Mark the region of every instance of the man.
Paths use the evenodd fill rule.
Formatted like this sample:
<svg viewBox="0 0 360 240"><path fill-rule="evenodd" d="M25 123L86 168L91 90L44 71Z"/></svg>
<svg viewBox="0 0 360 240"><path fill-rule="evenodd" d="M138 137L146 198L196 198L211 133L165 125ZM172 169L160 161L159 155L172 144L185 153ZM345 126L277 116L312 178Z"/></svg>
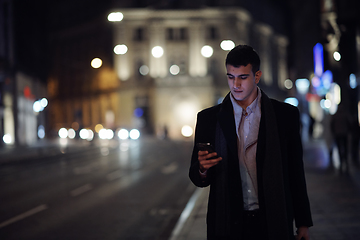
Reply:
<svg viewBox="0 0 360 240"><path fill-rule="evenodd" d="M290 105L269 98L257 85L261 79L260 58L251 46L239 45L229 52L226 59L227 77L230 91L221 104L204 110L198 113L195 136L195 142L189 174L191 180L197 187L206 187L210 185L207 219L207 239L254 239L281 240L294 239L293 224L294 218L297 229L296 239L302 239L309 240L308 227L312 226L312 221L306 187L302 158L302 145L299 132L300 127L298 109ZM215 152L199 149L197 143L211 143Z"/></svg>

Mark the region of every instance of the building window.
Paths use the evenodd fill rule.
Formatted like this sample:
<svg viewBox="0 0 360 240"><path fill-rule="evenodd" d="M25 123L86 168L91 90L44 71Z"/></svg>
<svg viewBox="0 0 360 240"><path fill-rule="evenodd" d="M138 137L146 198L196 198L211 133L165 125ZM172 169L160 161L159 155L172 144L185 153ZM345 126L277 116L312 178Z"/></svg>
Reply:
<svg viewBox="0 0 360 240"><path fill-rule="evenodd" d="M178 74L183 75L187 73L187 65L185 61L180 61L179 68L180 66L180 73Z"/></svg>
<svg viewBox="0 0 360 240"><path fill-rule="evenodd" d="M218 34L219 36L218 31L218 29L216 27L212 26L208 28L208 39L213 40L217 40L218 38Z"/></svg>
<svg viewBox="0 0 360 240"><path fill-rule="evenodd" d="M144 39L144 29L140 27L136 29L135 28L134 35L134 41L143 41Z"/></svg>
<svg viewBox="0 0 360 240"><path fill-rule="evenodd" d="M172 28L168 28L167 31L167 39L170 40L174 40L174 29Z"/></svg>
<svg viewBox="0 0 360 240"><path fill-rule="evenodd" d="M187 29L185 28L168 28L167 31L167 40L172 41L180 41L187 40L188 36Z"/></svg>
<svg viewBox="0 0 360 240"><path fill-rule="evenodd" d="M187 38L187 29L185 28L180 28L179 31L179 36L180 34L179 39L182 40L186 40Z"/></svg>

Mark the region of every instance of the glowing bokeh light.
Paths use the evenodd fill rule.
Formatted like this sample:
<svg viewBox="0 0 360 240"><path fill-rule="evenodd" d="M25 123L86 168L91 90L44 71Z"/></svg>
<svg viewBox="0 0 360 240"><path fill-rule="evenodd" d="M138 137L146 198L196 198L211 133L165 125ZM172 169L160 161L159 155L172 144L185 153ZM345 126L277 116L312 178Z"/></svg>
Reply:
<svg viewBox="0 0 360 240"><path fill-rule="evenodd" d="M120 55L118 54L122 55L124 54L128 51L128 47L124 44L120 44L122 45L116 45L114 48L114 53Z"/></svg>
<svg viewBox="0 0 360 240"><path fill-rule="evenodd" d="M221 49L225 50L223 51L228 51L232 50L235 46L235 43L231 40L223 40L220 45Z"/></svg>
<svg viewBox="0 0 360 240"><path fill-rule="evenodd" d="M5 134L3 137L3 139L4 143L9 144L13 143L12 142L12 138L10 134Z"/></svg>
<svg viewBox="0 0 360 240"><path fill-rule="evenodd" d="M306 94L308 91L310 84L308 79L297 79L295 83L296 87L300 94Z"/></svg>
<svg viewBox="0 0 360 240"><path fill-rule="evenodd" d="M94 132L90 129L87 130L88 134L88 137L85 139L88 141L92 141L94 137Z"/></svg>
<svg viewBox="0 0 360 240"><path fill-rule="evenodd" d="M163 48L160 46L155 46L154 48L153 46L152 52L151 50L153 56L156 58L159 58L163 56L164 52Z"/></svg>
<svg viewBox="0 0 360 240"><path fill-rule="evenodd" d="M99 138L102 139L107 139L107 135L106 134L107 132L105 128L103 128L99 131L98 135L99 133Z"/></svg>
<svg viewBox="0 0 360 240"><path fill-rule="evenodd" d="M316 76L314 77L313 77L311 82L312 82L313 87L316 88L320 87L321 83L320 78Z"/></svg>
<svg viewBox="0 0 360 240"><path fill-rule="evenodd" d="M48 100L46 98L42 98L40 101L40 104L42 108L45 108L48 104Z"/></svg>
<svg viewBox="0 0 360 240"><path fill-rule="evenodd" d="M38 136L41 140L42 139L45 137L45 129L43 125L40 125L38 128Z"/></svg>
<svg viewBox="0 0 360 240"><path fill-rule="evenodd" d="M324 107L328 109L331 107L332 103L329 99L325 99L327 100L324 100Z"/></svg>
<svg viewBox="0 0 360 240"><path fill-rule="evenodd" d="M81 129L79 134L80 138L84 140L88 138L89 134L87 130L88 129Z"/></svg>
<svg viewBox="0 0 360 240"><path fill-rule="evenodd" d="M355 89L357 86L357 82L356 75L352 73L351 75L350 73L349 80L349 84L352 89Z"/></svg>
<svg viewBox="0 0 360 240"><path fill-rule="evenodd" d="M190 126L186 125L184 125L181 130L181 134L185 137L189 137L193 135L193 130Z"/></svg>
<svg viewBox="0 0 360 240"><path fill-rule="evenodd" d="M178 75L180 71L180 69L178 65L172 65L169 70L172 75Z"/></svg>
<svg viewBox="0 0 360 240"><path fill-rule="evenodd" d="M106 138L109 139L113 139L114 135L114 133L111 129L107 129L106 132Z"/></svg>
<svg viewBox="0 0 360 240"><path fill-rule="evenodd" d="M316 76L320 77L322 74L324 70L324 65L323 52L323 48L322 44L318 43L314 46L313 50L314 64L314 72Z"/></svg>
<svg viewBox="0 0 360 240"><path fill-rule="evenodd" d="M292 105L297 107L299 103L298 99L293 97L288 97L290 98L286 98L284 102L285 102Z"/></svg>
<svg viewBox="0 0 360 240"><path fill-rule="evenodd" d="M290 79L286 79L284 82L284 84L285 88L290 90L291 89L293 88L293 83Z"/></svg>
<svg viewBox="0 0 360 240"><path fill-rule="evenodd" d="M136 108L134 111L134 116L140 118L138 117L142 117L144 113L144 110L141 108Z"/></svg>
<svg viewBox="0 0 360 240"><path fill-rule="evenodd" d="M99 58L94 58L91 62L91 66L96 69L101 67L102 65L102 60Z"/></svg>
<svg viewBox="0 0 360 240"><path fill-rule="evenodd" d="M335 61L340 61L341 59L341 54L340 53L336 51L336 52L333 53L333 57Z"/></svg>
<svg viewBox="0 0 360 240"><path fill-rule="evenodd" d="M133 129L131 130L129 135L131 139L136 140L140 137L140 133L139 130L135 129Z"/></svg>
<svg viewBox="0 0 360 240"><path fill-rule="evenodd" d="M332 83L330 88L327 94L325 95L326 99L322 99L320 103L320 105L323 109L327 111L332 115L333 115L337 112L338 108L339 103L340 105L341 99L341 89L339 85L335 83ZM329 104L330 102L330 106Z"/></svg>
<svg viewBox="0 0 360 240"><path fill-rule="evenodd" d="M207 45L206 45L201 48L201 52L202 56L207 57L205 58L210 58L213 54L213 48L211 46Z"/></svg>
<svg viewBox="0 0 360 240"><path fill-rule="evenodd" d="M76 133L74 129L70 128L68 131L68 138L73 139L76 137Z"/></svg>
<svg viewBox="0 0 360 240"><path fill-rule="evenodd" d="M95 130L98 134L100 130L104 128L103 125L99 124L98 123L95 127Z"/></svg>
<svg viewBox="0 0 360 240"><path fill-rule="evenodd" d="M113 22L118 22L122 21L123 17L124 17L122 13L120 12L113 12L109 14L108 17L108 21Z"/></svg>
<svg viewBox="0 0 360 240"><path fill-rule="evenodd" d="M129 134L128 130L124 129L120 129L118 133L118 137L122 140L125 140L129 138Z"/></svg>
<svg viewBox="0 0 360 240"><path fill-rule="evenodd" d="M150 73L148 72L150 71L148 66L144 65L142 65L139 69L140 74L144 76Z"/></svg>
<svg viewBox="0 0 360 240"><path fill-rule="evenodd" d="M58 132L59 137L62 138L67 138L68 134L68 132L66 128L60 128Z"/></svg>
<svg viewBox="0 0 360 240"><path fill-rule="evenodd" d="M328 71L325 71L321 78L322 82L323 85L326 91L328 91L330 89L332 81L333 81L333 75L331 71L330 70L326 70Z"/></svg>
<svg viewBox="0 0 360 240"><path fill-rule="evenodd" d="M106 129L104 128L100 130L99 133L99 138L102 139L109 139L109 140L113 138L114 136L114 132L110 129Z"/></svg>
<svg viewBox="0 0 360 240"><path fill-rule="evenodd" d="M40 102L39 101L35 101L33 105L33 110L34 112L38 112L42 111L43 108L42 107Z"/></svg>

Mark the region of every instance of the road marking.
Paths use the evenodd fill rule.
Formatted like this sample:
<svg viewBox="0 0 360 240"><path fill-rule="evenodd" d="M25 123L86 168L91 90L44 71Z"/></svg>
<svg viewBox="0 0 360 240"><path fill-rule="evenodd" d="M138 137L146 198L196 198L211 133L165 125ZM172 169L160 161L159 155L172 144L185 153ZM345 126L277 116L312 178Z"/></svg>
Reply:
<svg viewBox="0 0 360 240"><path fill-rule="evenodd" d="M96 165L94 162L93 164L89 164L85 166L75 167L73 170L74 174L79 175L83 174L87 174L91 173L95 169Z"/></svg>
<svg viewBox="0 0 360 240"><path fill-rule="evenodd" d="M122 177L123 175L121 171L119 170L112 172L108 174L107 173L106 179L107 177L108 181L111 181Z"/></svg>
<svg viewBox="0 0 360 240"><path fill-rule="evenodd" d="M80 187L75 189L70 192L71 196L73 196L74 197L84 193L93 189L92 185L91 184L88 184L84 185Z"/></svg>
<svg viewBox="0 0 360 240"><path fill-rule="evenodd" d="M47 205L43 204L30 210L12 218L4 222L0 223L0 228L2 228L6 226L21 220L35 214L47 209L48 207Z"/></svg>

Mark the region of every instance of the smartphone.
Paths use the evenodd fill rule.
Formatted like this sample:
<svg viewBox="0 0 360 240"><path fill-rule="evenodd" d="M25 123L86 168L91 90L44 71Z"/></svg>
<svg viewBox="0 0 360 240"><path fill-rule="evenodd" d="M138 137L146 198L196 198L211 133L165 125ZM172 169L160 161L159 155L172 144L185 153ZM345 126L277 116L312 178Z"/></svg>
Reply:
<svg viewBox="0 0 360 240"><path fill-rule="evenodd" d="M213 146L209 143L197 143L197 148L201 151L208 151L208 153L211 153L215 151Z"/></svg>

